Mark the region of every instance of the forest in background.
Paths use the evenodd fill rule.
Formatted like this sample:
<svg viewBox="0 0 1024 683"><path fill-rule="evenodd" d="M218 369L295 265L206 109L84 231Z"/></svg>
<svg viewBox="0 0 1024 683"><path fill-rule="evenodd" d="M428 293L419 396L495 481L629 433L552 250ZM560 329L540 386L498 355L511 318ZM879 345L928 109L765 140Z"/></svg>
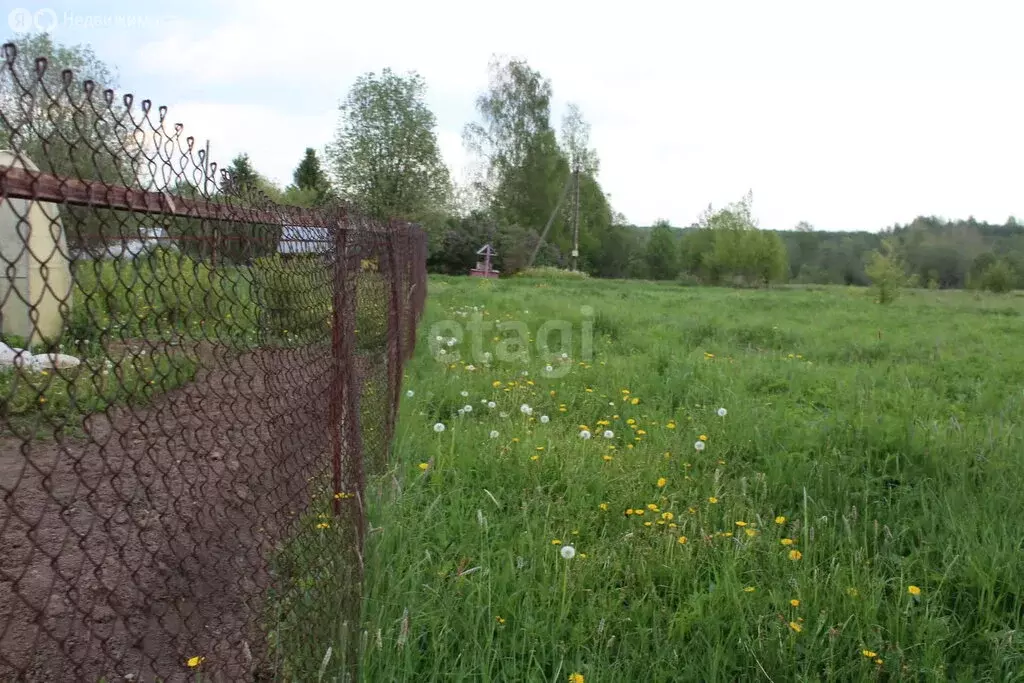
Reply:
<svg viewBox="0 0 1024 683"><path fill-rule="evenodd" d="M292 184L280 188L255 168L247 153L234 158L216 187L201 188L179 181L175 190L192 195L238 194L241 189L254 188L281 203L311 207L342 199L374 217L395 217L420 223L429 235L428 269L436 273L465 274L476 264L478 248L489 242L498 251L494 267L509 276L531 265L571 268L575 211L578 205L579 249L577 268L595 277L670 280L694 284L764 285L782 283L869 285L872 259L884 253L903 284L940 288L983 287L999 291L1024 287L1024 227L1011 215L1003 225L920 216L905 225L866 226L863 232L827 232L802 223L790 229L758 225L750 193L725 207L709 207L692 226L674 226L663 220L652 226L635 226L615 210L600 183L600 156L590 143L590 126L579 106L569 104L556 129L551 110L552 83L522 59L494 58L489 66L489 86L476 100L477 118L464 126L464 142L475 160L472 176L464 183L454 182L438 148L435 117L426 103L426 81L414 72L399 74L388 69L359 76L341 103L336 137L321 148L309 147L297 162ZM119 108L88 114L97 118L86 122L70 101L65 111L32 112L20 106L7 72L0 76L0 101L16 126L18 140L0 140L0 147L18 147L40 162L41 170L108 180L132 175L114 161L98 164L87 147L131 150L134 141L104 116L116 118ZM45 33L14 39L23 66L39 55L51 61L45 78L59 91L61 69L74 68L78 79L91 78L107 87L116 87L113 71L87 46L60 45ZM65 139L53 133L65 129L97 138L62 151L50 144L43 153L43 139ZM220 253L229 258L268 250L265 230L259 248L251 249L229 234Z"/></svg>

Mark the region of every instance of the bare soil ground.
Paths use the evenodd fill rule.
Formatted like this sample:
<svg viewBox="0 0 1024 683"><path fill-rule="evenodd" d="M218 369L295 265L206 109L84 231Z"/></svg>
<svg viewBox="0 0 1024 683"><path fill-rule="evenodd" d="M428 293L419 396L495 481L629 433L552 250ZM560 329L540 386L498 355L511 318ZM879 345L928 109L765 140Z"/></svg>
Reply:
<svg viewBox="0 0 1024 683"><path fill-rule="evenodd" d="M203 656L203 680L249 680L261 677L264 647L259 627L261 599L271 581L267 568L268 553L289 530L312 496L312 480L329 470L327 419L330 370L329 349L265 350L235 358L212 349L193 383L165 395L144 409L121 408L91 417L84 423L88 438L25 441L7 432L0 446L0 681L187 680L194 672L185 665L187 657Z"/></svg>

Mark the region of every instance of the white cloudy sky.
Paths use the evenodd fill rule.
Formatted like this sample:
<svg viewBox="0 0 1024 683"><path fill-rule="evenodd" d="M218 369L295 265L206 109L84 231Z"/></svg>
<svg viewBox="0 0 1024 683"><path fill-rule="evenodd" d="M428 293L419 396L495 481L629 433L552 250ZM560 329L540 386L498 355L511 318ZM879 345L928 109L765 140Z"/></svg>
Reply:
<svg viewBox="0 0 1024 683"><path fill-rule="evenodd" d="M117 67L121 88L170 106L171 117L199 138L210 138L213 158L223 163L239 152L248 152L258 169L284 185L307 145L320 149L334 134L338 103L359 73L387 68L418 71L426 78L442 150L459 181L467 164L460 131L474 116L474 99L487 84L487 63L494 53L522 57L553 81L555 126L568 102L577 102L593 125L592 141L602 159L600 179L615 208L640 225L665 217L676 225L689 225L708 204L722 205L753 189L755 212L764 228L790 228L802 219L827 230L875 230L923 214L999 221L1024 214L1024 60L1020 47L1024 3L932 0L648 2L617 3L519 0L515 2L299 0L177 0L174 4L119 0L73 3L20 1L26 9L54 8L57 41L90 43L101 58ZM72 26L74 16L142 15L152 23L146 28Z"/></svg>

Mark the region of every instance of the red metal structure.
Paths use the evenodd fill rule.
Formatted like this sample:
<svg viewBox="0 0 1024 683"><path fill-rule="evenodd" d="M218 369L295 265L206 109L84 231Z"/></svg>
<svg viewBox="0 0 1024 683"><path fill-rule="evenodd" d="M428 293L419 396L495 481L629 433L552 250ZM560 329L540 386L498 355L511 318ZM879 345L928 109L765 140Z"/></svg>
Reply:
<svg viewBox="0 0 1024 683"><path fill-rule="evenodd" d="M477 266L470 271L470 277L499 278L499 271L493 269L491 263L491 257L498 253L489 244L485 244L476 254L481 255L485 258L482 263L478 261Z"/></svg>

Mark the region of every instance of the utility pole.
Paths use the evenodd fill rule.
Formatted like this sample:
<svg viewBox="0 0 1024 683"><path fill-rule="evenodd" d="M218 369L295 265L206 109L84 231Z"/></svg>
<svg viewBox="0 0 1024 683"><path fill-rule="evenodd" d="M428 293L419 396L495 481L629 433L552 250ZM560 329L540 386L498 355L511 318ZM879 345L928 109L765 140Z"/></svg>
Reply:
<svg viewBox="0 0 1024 683"><path fill-rule="evenodd" d="M573 174L574 178L574 208L573 212L574 234L574 240L572 254L572 271L578 271L579 243L579 193L580 189L579 180L579 164L577 160L574 164Z"/></svg>

